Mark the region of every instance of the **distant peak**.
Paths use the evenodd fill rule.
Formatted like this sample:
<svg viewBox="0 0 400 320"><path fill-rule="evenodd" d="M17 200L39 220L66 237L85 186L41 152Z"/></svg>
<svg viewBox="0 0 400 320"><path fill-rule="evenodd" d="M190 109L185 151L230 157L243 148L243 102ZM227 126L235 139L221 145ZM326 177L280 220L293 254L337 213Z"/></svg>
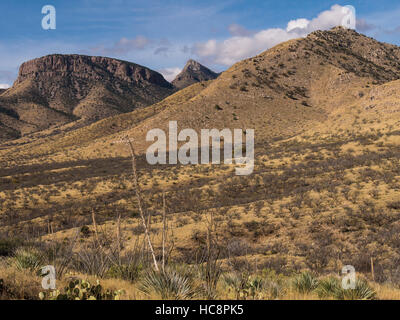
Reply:
<svg viewBox="0 0 400 320"><path fill-rule="evenodd" d="M171 82L176 88L181 89L190 85L198 82L212 80L217 78L219 74L214 72L193 59L189 59L181 73Z"/></svg>
<svg viewBox="0 0 400 320"><path fill-rule="evenodd" d="M344 26L337 26L327 30L318 30L310 33L309 36L310 37L322 35L333 34L344 36L349 35L347 36L359 35L359 33L355 30L343 27Z"/></svg>
<svg viewBox="0 0 400 320"><path fill-rule="evenodd" d="M198 62L192 59L189 59L186 64L184 68L184 70L190 69L194 71L200 71L202 67L203 68L206 68Z"/></svg>

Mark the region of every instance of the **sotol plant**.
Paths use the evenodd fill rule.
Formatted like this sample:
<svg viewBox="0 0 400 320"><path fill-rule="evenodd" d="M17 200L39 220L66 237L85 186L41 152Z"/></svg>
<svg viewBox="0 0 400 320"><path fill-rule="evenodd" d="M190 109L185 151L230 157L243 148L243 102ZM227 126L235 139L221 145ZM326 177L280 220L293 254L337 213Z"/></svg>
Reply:
<svg viewBox="0 0 400 320"><path fill-rule="evenodd" d="M366 280L362 279L357 279L354 289L344 289L340 286L338 290L336 291L334 296L336 299L343 300L372 300L376 299L376 294L375 290L371 287L370 286Z"/></svg>
<svg viewBox="0 0 400 320"><path fill-rule="evenodd" d="M316 292L320 298L329 298L329 297L340 300L371 300L376 298L376 293L373 288L369 286L368 282L363 279L357 279L354 289L343 289L341 283L339 279L334 277L330 277L320 281Z"/></svg>
<svg viewBox="0 0 400 320"><path fill-rule="evenodd" d="M340 290L341 285L339 279L335 277L331 277L324 279L320 280L318 287L316 290L316 292L319 298L324 298L335 297L336 293Z"/></svg>
<svg viewBox="0 0 400 320"><path fill-rule="evenodd" d="M139 289L148 296L155 295L162 299L169 300L185 300L193 298L197 294L197 290L190 275L176 270L172 268L168 268L163 271L151 271L146 274L141 281Z"/></svg>
<svg viewBox="0 0 400 320"><path fill-rule="evenodd" d="M305 294L309 293L316 289L318 285L318 280L312 273L308 272L304 272L294 278L293 283L294 288L300 293Z"/></svg>
<svg viewBox="0 0 400 320"><path fill-rule="evenodd" d="M29 270L37 273L42 266L44 261L44 258L40 251L34 248L18 248L15 252L11 262L17 269L22 270Z"/></svg>

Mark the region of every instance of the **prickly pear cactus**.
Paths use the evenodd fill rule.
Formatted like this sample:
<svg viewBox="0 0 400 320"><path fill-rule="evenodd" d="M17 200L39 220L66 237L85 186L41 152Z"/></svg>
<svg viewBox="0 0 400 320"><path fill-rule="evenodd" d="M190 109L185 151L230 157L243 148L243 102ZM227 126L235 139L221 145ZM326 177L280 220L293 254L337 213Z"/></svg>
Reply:
<svg viewBox="0 0 400 320"><path fill-rule="evenodd" d="M88 280L82 280L78 279L69 282L67 286L64 288L64 292L62 293L58 290L44 292L40 292L39 297L42 300L119 300L124 291L122 290L113 291L109 290L104 291L98 279L95 285L91 284Z"/></svg>

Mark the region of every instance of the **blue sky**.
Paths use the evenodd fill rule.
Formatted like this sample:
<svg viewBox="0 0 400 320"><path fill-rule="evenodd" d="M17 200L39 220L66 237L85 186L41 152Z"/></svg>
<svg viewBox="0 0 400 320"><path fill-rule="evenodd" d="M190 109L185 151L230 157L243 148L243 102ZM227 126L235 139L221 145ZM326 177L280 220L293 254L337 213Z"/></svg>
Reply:
<svg viewBox="0 0 400 320"><path fill-rule="evenodd" d="M368 0L338 1L320 0L281 0L277 1L259 0L221 0L217 1L201 0L52 0L8 0L0 2L0 84L13 84L20 64L26 60L54 53L73 53L110 56L141 64L161 72L170 77L178 71L190 57L200 61L219 72L238 60L258 53L269 48L277 42L293 37L292 33L288 34L287 27L289 21L303 18L312 21L325 11L333 12L332 5L352 5L356 8L359 31L383 41L400 44L400 2L391 0L372 1ZM57 30L43 30L41 26L43 16L41 12L43 5L52 5L56 8ZM330 20L323 15L313 24L325 27L324 20ZM304 36L305 29L298 34Z"/></svg>

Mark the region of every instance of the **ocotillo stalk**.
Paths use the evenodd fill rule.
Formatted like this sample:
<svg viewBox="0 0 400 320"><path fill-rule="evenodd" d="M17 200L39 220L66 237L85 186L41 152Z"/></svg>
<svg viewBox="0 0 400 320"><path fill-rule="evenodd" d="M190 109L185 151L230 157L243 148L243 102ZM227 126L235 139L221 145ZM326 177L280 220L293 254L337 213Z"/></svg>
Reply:
<svg viewBox="0 0 400 320"><path fill-rule="evenodd" d="M136 157L133 145L131 141L127 136L126 138L126 142L130 148L130 149L132 160L133 179L138 206L139 211L144 229L149 248L151 252L154 264L155 270L159 271L157 260L154 251L152 243L150 238L150 234L148 228L144 212L142 200L138 179L136 164Z"/></svg>
<svg viewBox="0 0 400 320"><path fill-rule="evenodd" d="M162 270L165 271L165 251L166 233L166 208L165 197L165 193L163 193L163 224L162 243Z"/></svg>

